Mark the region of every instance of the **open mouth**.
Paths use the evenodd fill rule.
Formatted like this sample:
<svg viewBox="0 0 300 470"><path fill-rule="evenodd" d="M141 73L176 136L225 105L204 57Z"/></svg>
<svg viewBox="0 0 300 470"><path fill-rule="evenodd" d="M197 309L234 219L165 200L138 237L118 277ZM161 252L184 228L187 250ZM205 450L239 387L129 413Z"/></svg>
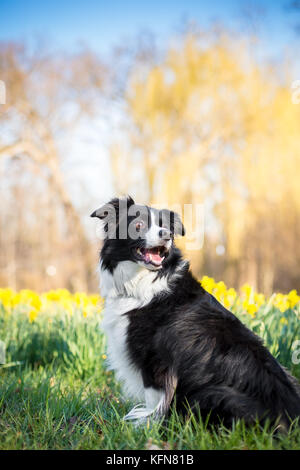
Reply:
<svg viewBox="0 0 300 470"><path fill-rule="evenodd" d="M168 251L166 247L162 246L158 246L156 247L150 248L146 248L142 247L136 249L136 253L139 259L145 263L146 264L151 264L158 267L161 266L162 263L168 253Z"/></svg>

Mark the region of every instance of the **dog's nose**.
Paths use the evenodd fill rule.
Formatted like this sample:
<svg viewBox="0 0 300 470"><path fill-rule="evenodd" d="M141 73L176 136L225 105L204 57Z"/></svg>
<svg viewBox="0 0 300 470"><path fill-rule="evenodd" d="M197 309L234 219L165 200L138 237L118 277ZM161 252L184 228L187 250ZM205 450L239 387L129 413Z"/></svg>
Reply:
<svg viewBox="0 0 300 470"><path fill-rule="evenodd" d="M159 237L164 239L165 240L170 240L171 236L171 234L170 230L166 229L161 229L159 232Z"/></svg>

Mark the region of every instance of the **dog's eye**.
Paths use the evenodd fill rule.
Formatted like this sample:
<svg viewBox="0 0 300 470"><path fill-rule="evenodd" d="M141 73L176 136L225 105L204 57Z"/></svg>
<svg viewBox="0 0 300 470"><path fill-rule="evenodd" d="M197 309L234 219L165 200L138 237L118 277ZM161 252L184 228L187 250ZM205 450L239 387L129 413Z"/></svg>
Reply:
<svg viewBox="0 0 300 470"><path fill-rule="evenodd" d="M136 230L139 231L143 228L144 228L145 225L143 221L138 221L136 224Z"/></svg>

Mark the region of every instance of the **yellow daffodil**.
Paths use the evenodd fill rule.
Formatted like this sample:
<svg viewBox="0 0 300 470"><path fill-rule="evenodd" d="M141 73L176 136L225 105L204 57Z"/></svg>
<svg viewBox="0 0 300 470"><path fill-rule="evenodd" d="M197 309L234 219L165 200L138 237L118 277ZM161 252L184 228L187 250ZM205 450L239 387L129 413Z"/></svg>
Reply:
<svg viewBox="0 0 300 470"><path fill-rule="evenodd" d="M38 315L38 312L35 310L33 309L29 311L29 319L30 323L33 323L36 319Z"/></svg>
<svg viewBox="0 0 300 470"><path fill-rule="evenodd" d="M289 307L292 308L297 305L300 301L300 297L298 294L297 296L297 292L294 288L294 290L290 291L288 295L287 294L287 299L289 303Z"/></svg>
<svg viewBox="0 0 300 470"><path fill-rule="evenodd" d="M51 312L52 316L59 312L64 312L71 316L76 312L81 313L84 318L101 313L104 301L98 294L87 294L83 292L70 293L67 289L59 289L53 290L40 294L28 289L23 289L17 292L10 288L2 288L0 291L0 312L4 310L5 314L11 314L21 305L21 312L27 313L30 323L35 322L38 316L44 312ZM255 317L260 308L265 305L273 306L282 313L289 309L292 309L300 303L300 297L295 289L286 294L278 293L273 295L268 299L261 293L255 292L253 288L248 284L244 284L240 290L240 295L234 288L227 288L226 284L222 281L217 282L212 278L204 275L200 281L204 289L215 296L226 308L241 311ZM286 318L282 317L279 321L283 324L287 324Z"/></svg>

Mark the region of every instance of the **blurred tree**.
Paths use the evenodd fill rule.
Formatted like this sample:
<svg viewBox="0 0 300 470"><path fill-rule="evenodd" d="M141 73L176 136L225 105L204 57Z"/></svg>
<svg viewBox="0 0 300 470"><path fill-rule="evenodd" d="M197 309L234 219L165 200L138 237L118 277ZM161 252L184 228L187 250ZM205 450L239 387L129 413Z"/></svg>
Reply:
<svg viewBox="0 0 300 470"><path fill-rule="evenodd" d="M281 79L271 67L259 65L248 42L219 31L215 34L188 34L167 51L165 57L155 63L139 63L132 70L126 91L128 133L131 145L123 152L119 149L112 154L116 176L119 168L119 187L133 193L136 187L149 201L167 204L204 203L213 210L214 224L206 230L206 243L202 251L188 253L195 270L216 275L234 285L247 281L269 293L273 287L286 288L299 283L300 273L299 263L300 251L296 244L299 236L300 194L298 175L300 164L300 107L292 104L289 86L284 84L282 77L289 85L288 71L282 62ZM133 180L124 180L124 161L133 168L139 164L142 170L131 173ZM226 245L221 263L215 250L219 243ZM284 282L289 271L289 281ZM137 178L144 183L137 185Z"/></svg>
<svg viewBox="0 0 300 470"><path fill-rule="evenodd" d="M59 260L62 255L64 237L68 236L69 257L76 255L71 267L65 266L66 281L70 287L76 287L76 283L83 288L88 288L91 281L91 271L90 246L79 216L66 187L62 166L64 157L60 148L60 140L70 129L74 129L83 118L93 116L99 104L99 91L103 89L107 71L97 57L84 48L80 53L70 55L50 53L39 47L37 52L30 52L23 46L16 44L1 44L0 55L0 75L6 84L7 96L6 105L1 106L0 121L1 126L0 143L0 156L11 159L8 169L12 172L17 160L22 160L21 169L26 172L34 194L37 179L41 179L45 182L35 196L40 197L44 192L48 194L48 214L42 214L35 208L35 228L45 244L55 220L60 221L56 229L61 228L59 241L59 232L50 236L52 247L48 246L48 252L43 264L45 269L47 258ZM16 266L16 257L21 256L16 251L16 241L8 236L6 243L12 248L5 253L10 259L5 259L9 266ZM14 213L20 212L22 205L22 199L29 199L25 192L20 195L20 188L16 188ZM10 272L9 280L11 285L18 285L15 267ZM2 247L1 252L5 252L5 240L2 239ZM22 230L19 226L18 237L22 235ZM29 271L36 268L29 263ZM23 243L28 246L23 233ZM9 217L13 215L10 206ZM24 211L27 204L23 201Z"/></svg>
<svg viewBox="0 0 300 470"><path fill-rule="evenodd" d="M74 289L94 289L93 274L95 260L79 214L66 186L66 159L61 142L69 129L76 129L77 123L94 121L98 115L101 97L106 96L106 114L112 113L118 131L111 134L111 165L116 193L132 193L138 200L163 205L204 204L206 208L205 243L202 250L186 252L196 272L210 274L235 286L247 281L267 293L274 289L283 290L300 287L300 190L299 181L300 157L300 106L292 103L288 63L282 61L280 71L256 59L255 38L235 36L217 28L207 33L194 29L193 33L186 31L164 51L153 46L149 35L137 44L128 43L111 58L111 66L107 68L89 51L68 55L51 54L46 51L30 52L20 45L3 44L0 51L0 75L7 85L7 105L1 105L0 122L0 173L2 203L0 207L0 283L41 289L41 278L47 287L62 285ZM188 234L193 229L192 224L187 226ZM55 282L51 277L57 268Z"/></svg>

